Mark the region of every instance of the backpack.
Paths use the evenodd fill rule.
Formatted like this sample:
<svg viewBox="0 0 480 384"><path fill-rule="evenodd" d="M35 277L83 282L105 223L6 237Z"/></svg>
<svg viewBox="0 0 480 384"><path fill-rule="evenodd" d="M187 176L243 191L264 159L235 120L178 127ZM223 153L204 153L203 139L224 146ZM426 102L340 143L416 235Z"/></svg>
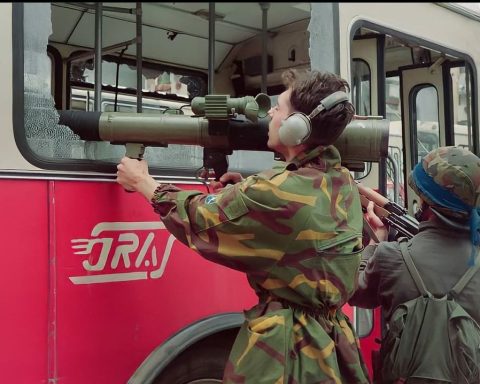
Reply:
<svg viewBox="0 0 480 384"><path fill-rule="evenodd" d="M474 266L469 268L453 288L444 296L436 299L426 288L411 257L406 244L407 239L403 237L400 241L400 247L405 264L421 295L414 299L399 305L395 309L389 322L384 341L381 347L382 362L381 375L381 383L435 383L474 384L480 383L480 326L455 300L479 268L479 262L478 257Z"/></svg>

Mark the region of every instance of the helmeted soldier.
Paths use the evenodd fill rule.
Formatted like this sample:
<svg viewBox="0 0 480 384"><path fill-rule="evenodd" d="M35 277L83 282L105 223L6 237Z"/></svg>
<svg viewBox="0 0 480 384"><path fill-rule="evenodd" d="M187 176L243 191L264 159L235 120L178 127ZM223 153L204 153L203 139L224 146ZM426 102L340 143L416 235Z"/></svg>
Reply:
<svg viewBox="0 0 480 384"><path fill-rule="evenodd" d="M440 298L450 291L470 266L474 264L480 242L480 220L479 216L480 198L480 159L466 148L452 147L439 147L427 154L421 162L416 165L409 177L408 183L420 198L420 207L415 215L420 222L419 233L407 242L407 249L428 291L435 297ZM387 323L399 305L414 299L420 295L415 282L403 260L399 242L383 242L372 244L366 247L363 253L362 270L359 275L359 287L349 303L360 307L371 308L382 306ZM480 274L476 273L455 299L477 323L480 323L480 308L477 303L480 297ZM367 220L375 229L378 239L384 240L387 234L386 229L374 212L371 202L367 210ZM433 380L418 380L414 382L438 382ZM476 371L478 375L478 365Z"/></svg>
<svg viewBox="0 0 480 384"><path fill-rule="evenodd" d="M290 79L289 88L278 97L278 104L269 111L270 118L268 146L286 158L272 169L242 179L238 177L235 184L227 185L211 194L182 190L170 184L159 184L149 175L146 162L125 158L119 163L117 181L127 189L139 191L149 200L169 231L185 244L209 260L246 273L250 284L259 297L259 303L245 313L246 319L234 343L224 374L224 382L253 384L268 383L368 383L368 375L359 350L358 340L348 319L341 309L354 292L362 247L362 213L357 187L348 170L342 166L338 150L332 144L353 117L354 109L346 95L348 84L336 75L314 71Z"/></svg>

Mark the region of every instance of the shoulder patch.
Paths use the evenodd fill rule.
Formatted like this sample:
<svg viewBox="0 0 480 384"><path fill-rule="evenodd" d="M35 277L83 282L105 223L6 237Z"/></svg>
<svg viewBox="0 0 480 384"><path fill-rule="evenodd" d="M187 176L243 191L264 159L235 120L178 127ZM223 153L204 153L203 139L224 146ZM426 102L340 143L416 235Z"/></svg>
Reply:
<svg viewBox="0 0 480 384"><path fill-rule="evenodd" d="M211 194L213 195L208 195L205 199L205 204L210 205L215 203L216 201L216 195Z"/></svg>

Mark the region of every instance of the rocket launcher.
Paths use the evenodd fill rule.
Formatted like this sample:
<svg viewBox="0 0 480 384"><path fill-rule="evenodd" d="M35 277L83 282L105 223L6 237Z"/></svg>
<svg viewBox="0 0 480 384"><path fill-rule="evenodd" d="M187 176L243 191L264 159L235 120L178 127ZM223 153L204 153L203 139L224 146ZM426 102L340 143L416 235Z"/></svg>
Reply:
<svg viewBox="0 0 480 384"><path fill-rule="evenodd" d="M143 158L144 151L146 146L166 147L170 144L196 145L204 147L204 168L214 170L217 179L228 170L227 156L235 150L272 151L267 147L269 118L268 113L271 106L269 95L260 94L254 97L231 98L227 95L209 95L193 98L191 105L194 116L166 114L153 114L109 112L59 111L60 119L58 123L69 127L85 141L107 141L113 144L126 145L126 156L139 159ZM376 117L357 117L347 127L334 144L340 152L343 164L351 170L363 170L364 162L377 162L388 154L388 120Z"/></svg>

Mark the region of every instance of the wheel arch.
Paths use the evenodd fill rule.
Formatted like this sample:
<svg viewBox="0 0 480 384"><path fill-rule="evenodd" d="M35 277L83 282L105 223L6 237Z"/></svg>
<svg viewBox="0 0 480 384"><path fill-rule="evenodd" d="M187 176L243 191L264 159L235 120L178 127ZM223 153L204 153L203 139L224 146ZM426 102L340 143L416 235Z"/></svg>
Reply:
<svg viewBox="0 0 480 384"><path fill-rule="evenodd" d="M129 380L127 384L149 384L170 364L183 352L195 344L204 339L220 332L235 328L239 328L244 321L244 317L243 313L237 312L219 314L204 318L182 329L168 339L152 351L136 370Z"/></svg>

